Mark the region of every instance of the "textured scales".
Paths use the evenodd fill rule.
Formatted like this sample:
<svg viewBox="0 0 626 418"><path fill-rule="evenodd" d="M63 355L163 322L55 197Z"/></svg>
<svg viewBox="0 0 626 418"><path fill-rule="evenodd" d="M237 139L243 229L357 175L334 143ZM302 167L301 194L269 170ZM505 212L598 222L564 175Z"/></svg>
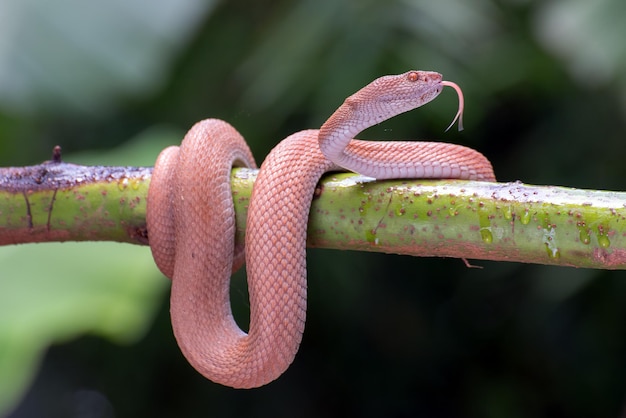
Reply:
<svg viewBox="0 0 626 418"><path fill-rule="evenodd" d="M170 147L163 151L156 162L149 192L147 220L150 244L155 261L163 273L172 279L171 313L174 332L182 351L193 367L209 379L228 386L246 388L261 386L279 377L294 359L303 335L306 313L306 239L309 210L316 185L325 172L344 167L375 178L453 178L495 180L490 162L478 152L458 145L430 142L377 142L350 140L363 129L428 102L438 95L443 87L441 76L437 73L412 71L401 75L382 77L347 99L319 130L302 131L286 138L268 155L259 172L249 206L245 241L251 313L249 334L240 331L232 316L229 298L230 272L241 264L241 249L234 249L234 213L230 183L230 170L233 165L254 167L254 160L241 135L226 122L210 119L197 123L185 137L180 147Z"/></svg>

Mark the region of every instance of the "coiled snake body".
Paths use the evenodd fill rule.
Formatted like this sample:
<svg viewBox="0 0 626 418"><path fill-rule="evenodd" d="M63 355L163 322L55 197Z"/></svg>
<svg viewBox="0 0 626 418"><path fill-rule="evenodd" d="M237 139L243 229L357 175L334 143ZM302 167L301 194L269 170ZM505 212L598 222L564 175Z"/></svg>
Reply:
<svg viewBox="0 0 626 418"><path fill-rule="evenodd" d="M309 208L317 182L325 172L345 168L377 179L400 178L456 178L495 181L490 163L481 153L459 145L431 142L377 142L353 140L354 136L366 128L396 115L418 107L435 98L445 85L457 87L434 72L410 71L404 74L379 78L348 98L319 130L307 130L291 135L274 148L261 166L249 206L245 244L251 314L249 334L239 329L232 316L229 295L230 273L243 264L243 248L234 247L235 220L230 185L230 171L233 166L255 167L254 160L242 136L227 122L211 119L197 123L186 135L180 147L169 147L161 153L155 165L149 192L147 223L150 244L155 261L163 273L172 279L171 314L174 333L184 355L195 368L210 380L237 388L249 388L263 385L279 377L294 359L303 335L306 312L306 239Z"/></svg>

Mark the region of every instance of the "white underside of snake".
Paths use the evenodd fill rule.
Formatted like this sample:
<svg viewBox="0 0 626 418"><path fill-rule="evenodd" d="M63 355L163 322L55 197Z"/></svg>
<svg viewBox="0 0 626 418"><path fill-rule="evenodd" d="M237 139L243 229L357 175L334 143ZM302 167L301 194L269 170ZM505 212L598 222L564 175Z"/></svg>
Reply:
<svg viewBox="0 0 626 418"><path fill-rule="evenodd" d="M180 147L168 147L160 155L155 165L149 191L147 222L150 244L155 261L163 273L172 279L171 300L171 316L174 333L184 355L197 370L212 381L238 388L250 388L263 385L279 377L294 359L303 335L306 313L306 240L309 209L316 185L325 172L344 169L378 179L403 178L453 178L495 181L490 163L481 153L459 145L431 142L377 142L353 140L354 136L366 128L431 101L448 85L460 91L454 83L443 81L441 75L433 72L410 71L404 74L381 77L348 98L319 130L305 130L289 136L273 149L260 168L249 206L245 244L251 314L249 333L243 332L234 321L230 308L229 285L231 272L243 263L243 248L234 247L235 218L230 185L230 173L233 166L256 167L253 158L243 138L232 126L221 120L210 119L197 123L186 135Z"/></svg>

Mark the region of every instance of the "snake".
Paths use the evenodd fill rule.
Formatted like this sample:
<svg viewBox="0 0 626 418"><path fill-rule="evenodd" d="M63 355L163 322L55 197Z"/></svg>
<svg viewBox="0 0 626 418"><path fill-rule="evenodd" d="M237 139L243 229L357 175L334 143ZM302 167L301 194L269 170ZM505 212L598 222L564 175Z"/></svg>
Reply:
<svg viewBox="0 0 626 418"><path fill-rule="evenodd" d="M459 95L459 108L455 120L462 118L463 98L460 88L437 72L412 70L402 74L380 77L352 95L317 129L304 130L288 136L271 151L259 169L249 203L244 247L235 243L235 218L230 176L233 167L257 167L245 140L227 121L207 119L197 123L187 132L180 146L170 146L160 153L155 164L148 193L147 212L147 229L150 248L156 264L163 274L171 279L170 311L173 333L183 354L196 370L214 382L236 388L255 388L276 380L294 360L303 336L307 307L306 240L309 209L318 183L323 174L331 171L346 170L377 179L426 178L495 181L491 162L478 151L457 144L416 141L370 141L353 139L364 129L430 102L447 86L454 87ZM246 262L250 310L249 331L242 331L233 317L230 302L230 275Z"/></svg>

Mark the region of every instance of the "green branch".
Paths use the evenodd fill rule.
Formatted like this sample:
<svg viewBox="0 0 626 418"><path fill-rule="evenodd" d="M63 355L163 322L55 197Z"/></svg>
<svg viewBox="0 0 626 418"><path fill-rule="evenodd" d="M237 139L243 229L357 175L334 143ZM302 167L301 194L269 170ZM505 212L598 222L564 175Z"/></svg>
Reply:
<svg viewBox="0 0 626 418"><path fill-rule="evenodd" d="M88 241L114 241L138 244L147 244L145 221L146 199L152 168L86 166L64 163L57 159L35 166L12 168L0 168L0 245L41 242Z"/></svg>
<svg viewBox="0 0 626 418"><path fill-rule="evenodd" d="M377 182L351 173L331 173L323 178L316 191L310 217L308 243L310 247L359 250L423 256L438 256L612 269L626 269L626 193L583 190L549 186L531 186L518 183L489 183L454 180L409 180ZM38 166L0 169L0 245L34 242L104 240L143 244L149 243L144 221L151 168L113 167L89 167L50 161ZM255 170L233 169L232 182L237 222L237 240L243 240L248 202L256 174Z"/></svg>

